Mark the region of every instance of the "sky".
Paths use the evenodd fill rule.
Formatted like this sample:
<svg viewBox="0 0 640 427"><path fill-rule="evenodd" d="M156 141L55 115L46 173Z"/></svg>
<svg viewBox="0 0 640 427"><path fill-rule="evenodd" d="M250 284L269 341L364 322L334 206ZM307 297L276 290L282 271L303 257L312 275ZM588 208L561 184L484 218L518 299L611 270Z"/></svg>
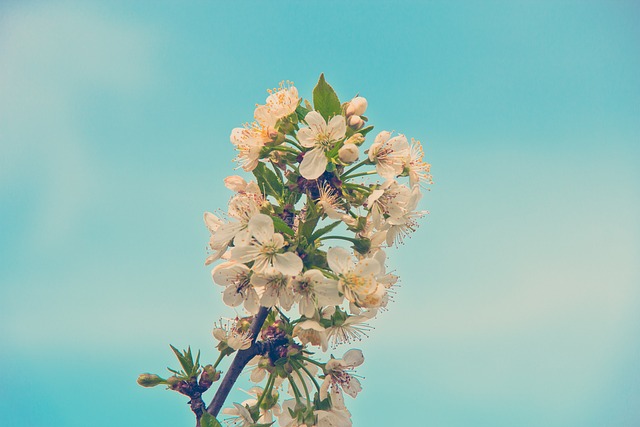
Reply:
<svg viewBox="0 0 640 427"><path fill-rule="evenodd" d="M221 180L234 172L230 130L252 119L252 111L281 80L292 80L307 99L321 71L344 101L359 93L369 101L367 115L377 130L395 130L422 141L436 181L419 205L430 212L412 238L389 254L389 265L402 279L390 309L372 322L371 337L355 345L364 351L363 390L356 400L347 400L355 426L518 427L631 427L640 425L640 204L640 7L633 1L410 2L176 1L8 1L0 3L0 358L0 425L34 427L194 425L184 397L161 389L143 389L134 382L139 372L163 372L174 363L168 344L202 350L204 360L215 358L212 322L236 313L225 306L204 262L208 237L201 213L224 208L231 194ZM229 398L240 402L246 396L236 389Z"/></svg>

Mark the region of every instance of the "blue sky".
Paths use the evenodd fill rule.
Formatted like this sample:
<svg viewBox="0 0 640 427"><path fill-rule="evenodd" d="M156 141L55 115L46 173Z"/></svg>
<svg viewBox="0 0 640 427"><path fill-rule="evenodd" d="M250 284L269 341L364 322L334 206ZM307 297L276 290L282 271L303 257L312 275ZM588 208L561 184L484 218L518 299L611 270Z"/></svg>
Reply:
<svg viewBox="0 0 640 427"><path fill-rule="evenodd" d="M201 221L202 212L224 207L230 195L221 180L233 172L230 129L251 119L254 104L264 100L265 90L288 78L308 97L321 71L344 100L359 93L369 100L368 116L377 129L398 130L423 141L436 182L421 204L431 212L413 238L390 255L390 265L403 279L391 309L374 321L375 331L360 346L365 353L363 392L350 406L355 426L416 425L420 426L627 427L640 424L640 286L640 80L640 8L633 2L305 2L21 2L11 1L0 4L0 357L5 376L0 386L0 425L21 426L127 426L192 425L192 416L181 397L159 389L145 390L134 384L138 372L161 372L172 362L168 343L202 349L204 357L214 358L211 324L221 316L231 316L203 264L208 234Z"/></svg>

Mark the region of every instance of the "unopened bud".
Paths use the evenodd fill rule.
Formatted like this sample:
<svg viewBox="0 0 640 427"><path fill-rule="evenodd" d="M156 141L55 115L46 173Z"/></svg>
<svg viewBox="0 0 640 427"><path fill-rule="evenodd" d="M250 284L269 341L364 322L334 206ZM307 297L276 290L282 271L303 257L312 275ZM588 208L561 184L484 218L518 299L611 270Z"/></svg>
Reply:
<svg viewBox="0 0 640 427"><path fill-rule="evenodd" d="M153 374L145 373L138 376L137 382L140 386L147 387L154 387L160 384L166 383L166 381L157 375Z"/></svg>
<svg viewBox="0 0 640 427"><path fill-rule="evenodd" d="M361 117L357 115L352 115L354 116L349 117L348 122L349 126L354 129L357 130L363 127L364 126L364 122Z"/></svg>
<svg viewBox="0 0 640 427"><path fill-rule="evenodd" d="M174 389L183 381L176 376L172 376L168 378L167 378L166 382L169 387L169 388Z"/></svg>
<svg viewBox="0 0 640 427"><path fill-rule="evenodd" d="M236 175L225 177L224 182L225 186L232 191L239 192L243 191L247 188L247 183L243 177Z"/></svg>
<svg viewBox="0 0 640 427"><path fill-rule="evenodd" d="M367 100L363 97L355 97L350 101L349 105L346 110L347 116L355 115L360 116L364 114L366 110L368 105Z"/></svg>
<svg viewBox="0 0 640 427"><path fill-rule="evenodd" d="M361 134L359 133L355 133L345 141L345 145L348 144L354 144L358 146L363 145L361 144L365 141L365 137Z"/></svg>
<svg viewBox="0 0 640 427"><path fill-rule="evenodd" d="M359 154L359 150L357 145L353 144L345 144L339 149L338 154L339 159L344 163L349 164L355 162L358 158Z"/></svg>
<svg viewBox="0 0 640 427"><path fill-rule="evenodd" d="M211 365L206 365L203 369L203 374L206 374L210 380L214 382L219 380L221 375L220 371L218 371Z"/></svg>

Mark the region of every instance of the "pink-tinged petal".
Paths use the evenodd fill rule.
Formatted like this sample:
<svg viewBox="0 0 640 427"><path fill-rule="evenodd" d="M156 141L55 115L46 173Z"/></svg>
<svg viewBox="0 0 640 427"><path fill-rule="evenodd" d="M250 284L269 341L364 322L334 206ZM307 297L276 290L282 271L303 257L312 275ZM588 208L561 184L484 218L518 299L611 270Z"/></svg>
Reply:
<svg viewBox="0 0 640 427"><path fill-rule="evenodd" d="M241 223L233 221L228 223L223 224L218 228L211 241L211 246L215 249L220 249L228 245L232 241L234 237L243 227Z"/></svg>
<svg viewBox="0 0 640 427"><path fill-rule="evenodd" d="M235 282L239 275L248 275L250 270L246 265L237 263L231 263L227 262L219 265L215 267L212 271L212 277L214 282L222 286L226 286L231 284Z"/></svg>
<svg viewBox="0 0 640 427"><path fill-rule="evenodd" d="M308 318L309 318L313 317L316 311L315 305L312 298L308 297L302 297L300 301L299 302L299 308L300 314Z"/></svg>
<svg viewBox="0 0 640 427"><path fill-rule="evenodd" d="M274 127L279 117L273 115L269 106L265 105L259 105L254 111L254 119L263 127Z"/></svg>
<svg viewBox="0 0 640 427"><path fill-rule="evenodd" d="M331 383L331 376L327 375L324 380L322 385L321 385L319 394L320 398L320 400L325 400L328 396L328 390Z"/></svg>
<svg viewBox="0 0 640 427"><path fill-rule="evenodd" d="M284 288L286 289L281 289L279 295L279 301L282 308L286 311L290 310L294 302L294 295L292 291L288 288Z"/></svg>
<svg viewBox="0 0 640 427"><path fill-rule="evenodd" d="M377 275L381 270L380 264L375 259L365 258L358 262L353 270L356 275L360 276Z"/></svg>
<svg viewBox="0 0 640 427"><path fill-rule="evenodd" d="M386 242L388 246L392 246L393 245L400 230L396 227L391 227L388 231L386 237Z"/></svg>
<svg viewBox="0 0 640 427"><path fill-rule="evenodd" d="M303 147L310 148L315 146L315 136L316 134L313 129L309 128L303 128L298 131L297 137L300 143Z"/></svg>
<svg viewBox="0 0 640 427"><path fill-rule="evenodd" d="M391 139L387 142L392 148L395 153L402 155L406 154L407 156L409 153L410 147L406 137L401 134Z"/></svg>
<svg viewBox="0 0 640 427"><path fill-rule="evenodd" d="M346 123L344 117L341 115L337 115L330 119L328 126L328 131L329 139L333 141L339 140L345 137L346 131Z"/></svg>
<svg viewBox="0 0 640 427"><path fill-rule="evenodd" d="M255 260L260 254L260 249L252 245L242 246L232 248L231 253L231 259L242 263L246 263Z"/></svg>
<svg viewBox="0 0 640 427"><path fill-rule="evenodd" d="M361 365L364 361L364 357L362 351L358 349L351 349L345 353L342 359L349 367L356 367Z"/></svg>
<svg viewBox="0 0 640 427"><path fill-rule="evenodd" d="M273 265L274 269L283 274L292 276L298 274L302 269L303 263L299 256L292 252L287 252L283 254L276 254L273 259Z"/></svg>
<svg viewBox="0 0 640 427"><path fill-rule="evenodd" d="M333 247L328 250L327 255L327 261L331 270L338 274L345 274L353 267L353 262L351 258L351 254L345 249L341 247Z"/></svg>
<svg viewBox="0 0 640 427"><path fill-rule="evenodd" d="M314 320L307 320L300 322L298 325L301 329L306 330L313 330L318 332L322 332L326 329L318 322Z"/></svg>
<svg viewBox="0 0 640 427"><path fill-rule="evenodd" d="M342 384L342 388L346 394L347 393L350 396L354 398L355 398L360 391L362 391L362 387L358 379L352 376L350 376L350 380L345 383Z"/></svg>
<svg viewBox="0 0 640 427"><path fill-rule="evenodd" d="M368 197L366 201L367 206L371 207L384 193L384 190L380 189L377 189L372 191L372 192Z"/></svg>
<svg viewBox="0 0 640 427"><path fill-rule="evenodd" d="M382 131L375 137L374 142L376 144L382 144L388 140L389 140L391 133L388 131Z"/></svg>
<svg viewBox="0 0 640 427"><path fill-rule="evenodd" d="M266 369L256 368L251 372L250 379L251 381L255 383L260 383L265 378L266 374Z"/></svg>
<svg viewBox="0 0 640 427"><path fill-rule="evenodd" d="M265 307L270 307L274 306L278 298L278 294L277 290L271 287L267 287L260 301L260 304Z"/></svg>
<svg viewBox="0 0 640 427"><path fill-rule="evenodd" d="M225 341L227 337L227 335L224 329L220 328L215 328L212 333L213 333L214 338L215 338L219 341Z"/></svg>
<svg viewBox="0 0 640 427"><path fill-rule="evenodd" d="M235 307L241 304L244 300L241 294L237 292L237 289L235 285L229 285L223 293L223 302L227 305L231 307Z"/></svg>
<svg viewBox="0 0 640 427"><path fill-rule="evenodd" d="M304 273L303 277L310 280L314 282L314 285L319 283L323 283L326 279L324 275L318 270L314 269L310 270L309 270Z"/></svg>
<svg viewBox="0 0 640 427"><path fill-rule="evenodd" d="M284 245L284 238L282 234L278 233L274 233L271 239L271 243L272 243L275 249L281 249Z"/></svg>
<svg viewBox="0 0 640 427"><path fill-rule="evenodd" d="M243 144L246 139L248 134L248 130L244 128L234 128L231 133L230 136L230 141L235 145Z"/></svg>
<svg viewBox="0 0 640 427"><path fill-rule="evenodd" d="M243 230L238 231L233 240L234 245L237 246L245 246L250 244L251 242L251 233L248 228L241 229Z"/></svg>
<svg viewBox="0 0 640 427"><path fill-rule="evenodd" d="M216 231L223 223L217 216L209 212L205 212L204 215L204 220L205 224L211 233L215 233Z"/></svg>
<svg viewBox="0 0 640 427"><path fill-rule="evenodd" d="M251 284L254 286L259 287L263 287L268 284L270 278L271 277L260 274L253 274L250 279Z"/></svg>
<svg viewBox="0 0 640 427"><path fill-rule="evenodd" d="M221 258L221 257L224 253L226 250L227 249L223 250L217 251L210 255L205 259L205 266L209 265L214 262Z"/></svg>
<svg viewBox="0 0 640 427"><path fill-rule="evenodd" d="M250 220L248 224L248 228L251 233L256 239L261 244L270 240L274 233L274 227L272 218L267 215L263 214L255 214Z"/></svg>
<svg viewBox="0 0 640 427"><path fill-rule="evenodd" d="M244 307L246 311L254 315L258 313L260 305L259 304L259 298L256 291L252 288L247 290L247 295L244 303Z"/></svg>
<svg viewBox="0 0 640 427"><path fill-rule="evenodd" d="M321 114L316 111L310 111L306 116L304 120L310 127L319 127L323 129L326 127L326 122L322 116Z"/></svg>
<svg viewBox="0 0 640 427"><path fill-rule="evenodd" d="M314 291L317 299L318 306L332 306L339 305L343 302L343 298L339 294L337 286L337 282L332 280L332 281L319 284L314 287Z"/></svg>
<svg viewBox="0 0 640 427"><path fill-rule="evenodd" d="M256 258L252 267L253 270L258 273L269 273L271 269L272 271L271 265L268 258L261 254L256 257Z"/></svg>
<svg viewBox="0 0 640 427"><path fill-rule="evenodd" d="M316 179L325 172L328 162L324 150L320 148L315 148L307 153L306 152L299 168L300 174L305 178L309 180Z"/></svg>
<svg viewBox="0 0 640 427"><path fill-rule="evenodd" d="M334 385L331 389L331 394L330 394L332 405L332 407L339 409L346 409L346 407L344 403L344 398L341 391L339 387L335 386Z"/></svg>
<svg viewBox="0 0 640 427"><path fill-rule="evenodd" d="M376 163L376 172L382 177L386 179L392 179L399 175L402 171L402 166L387 162L380 163Z"/></svg>

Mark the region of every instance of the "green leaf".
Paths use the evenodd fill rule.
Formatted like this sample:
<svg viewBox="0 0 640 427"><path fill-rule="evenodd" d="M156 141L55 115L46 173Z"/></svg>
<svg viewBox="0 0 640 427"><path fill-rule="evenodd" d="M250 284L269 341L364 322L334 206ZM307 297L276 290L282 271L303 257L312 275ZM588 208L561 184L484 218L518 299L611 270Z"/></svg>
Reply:
<svg viewBox="0 0 640 427"><path fill-rule="evenodd" d="M311 109L309 109L300 105L295 110L297 116L299 120L303 120Z"/></svg>
<svg viewBox="0 0 640 427"><path fill-rule="evenodd" d="M310 237L310 241L314 241L315 240L319 237L331 231L343 221L338 220L333 223L321 228L313 233Z"/></svg>
<svg viewBox="0 0 640 427"><path fill-rule="evenodd" d="M222 427L220 423L215 417L208 413L209 412L204 411L200 419L200 423L201 427Z"/></svg>
<svg viewBox="0 0 640 427"><path fill-rule="evenodd" d="M293 236L295 235L295 233L281 218L277 217L271 217L273 221L275 230L288 235Z"/></svg>
<svg viewBox="0 0 640 427"><path fill-rule="evenodd" d="M316 206L314 202L309 198L307 202L307 208L306 217L304 222L301 227L301 235L306 237L310 236L313 232L316 226L319 219L319 214Z"/></svg>
<svg viewBox="0 0 640 427"><path fill-rule="evenodd" d="M282 196L283 185L277 175L263 163L259 162L255 169L254 168L253 173L256 178L259 187L264 191L265 195L270 195L280 200Z"/></svg>
<svg viewBox="0 0 640 427"><path fill-rule="evenodd" d="M359 130L358 133L362 134L364 136L372 130L373 130L374 126L368 126Z"/></svg>
<svg viewBox="0 0 640 427"><path fill-rule="evenodd" d="M326 81L322 73L316 86L313 90L313 101L315 110L319 112L326 120L333 116L341 114L341 105L338 97L335 91Z"/></svg>

